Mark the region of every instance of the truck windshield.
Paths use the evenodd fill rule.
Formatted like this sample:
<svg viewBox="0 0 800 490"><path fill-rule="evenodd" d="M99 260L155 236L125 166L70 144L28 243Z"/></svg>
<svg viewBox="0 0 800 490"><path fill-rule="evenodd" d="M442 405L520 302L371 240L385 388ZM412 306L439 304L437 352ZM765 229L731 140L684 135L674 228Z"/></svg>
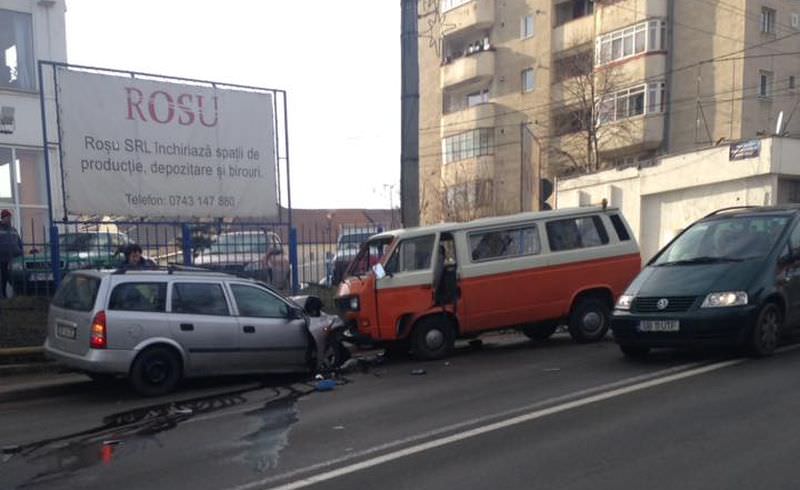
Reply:
<svg viewBox="0 0 800 490"><path fill-rule="evenodd" d="M345 276L359 276L364 275L370 271L371 267L380 262L390 245L393 239L392 237L385 237L383 238L371 240L363 245L358 254L348 267Z"/></svg>
<svg viewBox="0 0 800 490"><path fill-rule="evenodd" d="M771 251L781 233L789 222L789 218L784 216L746 216L716 219L697 223L687 230L677 239L651 264L657 266L701 264L724 262L735 262L764 257Z"/></svg>

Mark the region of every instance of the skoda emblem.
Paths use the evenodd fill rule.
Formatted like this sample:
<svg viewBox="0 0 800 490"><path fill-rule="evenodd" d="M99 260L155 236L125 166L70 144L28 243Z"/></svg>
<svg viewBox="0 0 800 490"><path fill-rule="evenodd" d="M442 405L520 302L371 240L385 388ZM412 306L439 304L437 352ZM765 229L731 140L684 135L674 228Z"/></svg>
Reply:
<svg viewBox="0 0 800 490"><path fill-rule="evenodd" d="M656 306L658 310L665 310L668 306L670 301L666 298L662 298L657 301Z"/></svg>

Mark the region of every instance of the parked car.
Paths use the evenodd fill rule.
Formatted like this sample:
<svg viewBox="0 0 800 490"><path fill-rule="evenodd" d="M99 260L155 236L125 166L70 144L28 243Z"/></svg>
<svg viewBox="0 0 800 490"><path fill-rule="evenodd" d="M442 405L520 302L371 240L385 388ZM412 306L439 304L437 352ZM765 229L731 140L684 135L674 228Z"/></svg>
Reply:
<svg viewBox="0 0 800 490"><path fill-rule="evenodd" d="M625 356L645 356L652 348L709 345L745 346L756 356L766 356L773 353L781 335L797 328L800 322L800 207L741 207L717 211L692 224L654 256L617 302L612 323L614 337Z"/></svg>
<svg viewBox="0 0 800 490"><path fill-rule="evenodd" d="M338 307L351 327L353 337L405 351L409 348L417 358L434 359L448 355L457 337L471 338L490 330L518 328L531 338L544 339L552 335L561 321L568 321L570 334L578 342L596 341L606 334L614 302L640 270L641 262L638 247L621 213L617 209L581 208L481 219L467 223L445 224L382 233L370 238L350 266L337 295Z"/></svg>
<svg viewBox="0 0 800 490"><path fill-rule="evenodd" d="M138 392L149 397L171 392L182 378L192 376L275 372L296 372L334 367L347 354L336 340L344 324L336 317L322 313L319 298L299 297L296 301L282 296L265 284L222 273L174 270L122 270L118 271L80 271L69 274L59 288L50 306L45 353L49 358L97 379L126 376Z"/></svg>
<svg viewBox="0 0 800 490"><path fill-rule="evenodd" d="M72 270L93 268L106 269L115 267L121 259L123 250L130 242L126 234L114 232L72 232L59 235L60 270L62 277ZM54 291L52 263L49 247L36 249L28 249L26 254L14 260L11 265L11 283L15 292L36 293Z"/></svg>
<svg viewBox="0 0 800 490"><path fill-rule="evenodd" d="M379 229L372 227L360 228L347 229L342 232L338 238L336 251L332 261L331 270L332 277L331 282L332 285L337 285L343 280L345 272L350 263L356 256L364 243L373 235L377 234Z"/></svg>
<svg viewBox="0 0 800 490"><path fill-rule="evenodd" d="M250 277L267 283L281 290L288 290L291 283L289 261L285 255L281 239L276 233L269 231L238 231L220 234L211 246L194 259L194 264L212 270Z"/></svg>

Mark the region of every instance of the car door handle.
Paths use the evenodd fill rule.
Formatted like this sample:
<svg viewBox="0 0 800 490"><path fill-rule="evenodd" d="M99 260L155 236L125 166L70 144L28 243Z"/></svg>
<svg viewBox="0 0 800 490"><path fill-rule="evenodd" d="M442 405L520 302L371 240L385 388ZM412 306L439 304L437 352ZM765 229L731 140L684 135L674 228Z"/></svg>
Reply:
<svg viewBox="0 0 800 490"><path fill-rule="evenodd" d="M194 325L192 324L187 323L183 323L181 324L180 325L180 330L183 331L193 331L194 329Z"/></svg>
<svg viewBox="0 0 800 490"><path fill-rule="evenodd" d="M255 333L255 327L253 326L244 326L243 329L244 333Z"/></svg>

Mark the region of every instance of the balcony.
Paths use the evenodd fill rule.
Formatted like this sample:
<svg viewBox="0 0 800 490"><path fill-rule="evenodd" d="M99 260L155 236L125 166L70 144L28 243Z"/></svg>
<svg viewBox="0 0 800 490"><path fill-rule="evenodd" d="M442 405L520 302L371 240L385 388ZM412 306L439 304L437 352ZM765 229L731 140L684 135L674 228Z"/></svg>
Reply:
<svg viewBox="0 0 800 490"><path fill-rule="evenodd" d="M643 2L639 0L621 0L616 2L605 4L600 4L595 13L597 19L598 33L606 33L621 29L646 19L659 18L666 18L668 13L667 8L667 0L647 0Z"/></svg>
<svg viewBox="0 0 800 490"><path fill-rule="evenodd" d="M495 54L493 50L485 50L455 59L442 66L441 73L441 88L445 88L467 83L487 82L494 76L495 68Z"/></svg>
<svg viewBox="0 0 800 490"><path fill-rule="evenodd" d="M629 153L633 151L644 151L658 148L663 141L664 121L664 113L657 113L619 121L615 123L619 126L619 131L608 131L605 138L599 141L599 152L604 155L609 156L619 153Z"/></svg>
<svg viewBox="0 0 800 490"><path fill-rule="evenodd" d="M444 20L442 25L446 27L443 36L462 33L471 30L485 29L491 27L495 21L495 0L471 0L456 7L444 12Z"/></svg>
<svg viewBox="0 0 800 490"><path fill-rule="evenodd" d="M444 137L453 134L481 127L494 127L496 107L494 103L484 103L443 115L441 122L441 136Z"/></svg>
<svg viewBox="0 0 800 490"><path fill-rule="evenodd" d="M570 21L559 26L554 29L552 38L553 48L553 52L559 52L568 50L588 43L592 43L594 38L594 16L588 15Z"/></svg>

